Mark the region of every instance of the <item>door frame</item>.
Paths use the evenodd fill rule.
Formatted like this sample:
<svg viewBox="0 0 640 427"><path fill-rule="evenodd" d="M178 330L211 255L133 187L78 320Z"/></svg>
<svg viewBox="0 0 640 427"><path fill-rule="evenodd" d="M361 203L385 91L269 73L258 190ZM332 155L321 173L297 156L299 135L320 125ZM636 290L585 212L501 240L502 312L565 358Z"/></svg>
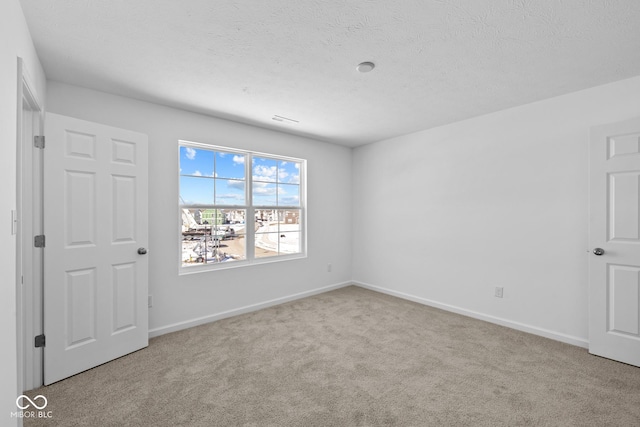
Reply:
<svg viewBox="0 0 640 427"><path fill-rule="evenodd" d="M17 99L16 176L17 185L16 192L16 214L14 222L16 229L16 284L17 364L18 390L23 391L43 386L43 349L34 347L34 336L43 333L43 254L41 250L36 250L33 245L33 236L42 233L43 215L43 201L42 184L43 158L41 150L34 147L33 136L44 134L44 110L35 90L36 86L22 59L18 57Z"/></svg>

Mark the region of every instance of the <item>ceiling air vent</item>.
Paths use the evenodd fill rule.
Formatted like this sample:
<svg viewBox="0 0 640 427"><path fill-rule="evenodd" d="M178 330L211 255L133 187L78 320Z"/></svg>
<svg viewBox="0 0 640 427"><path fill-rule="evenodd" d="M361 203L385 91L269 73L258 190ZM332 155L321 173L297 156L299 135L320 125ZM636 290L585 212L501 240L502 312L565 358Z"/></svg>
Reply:
<svg viewBox="0 0 640 427"><path fill-rule="evenodd" d="M298 122L300 121L289 118L277 115L272 116L272 120L287 123L300 123Z"/></svg>

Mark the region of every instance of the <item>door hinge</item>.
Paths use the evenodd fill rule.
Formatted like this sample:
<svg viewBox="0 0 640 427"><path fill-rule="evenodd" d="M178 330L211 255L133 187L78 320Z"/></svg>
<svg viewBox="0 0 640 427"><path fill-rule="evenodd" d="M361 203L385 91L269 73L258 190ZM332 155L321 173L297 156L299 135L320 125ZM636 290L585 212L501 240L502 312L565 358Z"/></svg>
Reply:
<svg viewBox="0 0 640 427"><path fill-rule="evenodd" d="M42 334L35 337L35 347L37 348L41 347L45 347L45 336L46 335Z"/></svg>
<svg viewBox="0 0 640 427"><path fill-rule="evenodd" d="M45 136L34 136L34 145L36 148L43 149L45 148Z"/></svg>
<svg viewBox="0 0 640 427"><path fill-rule="evenodd" d="M45 235L38 235L34 237L34 246L38 248L41 248L45 247Z"/></svg>

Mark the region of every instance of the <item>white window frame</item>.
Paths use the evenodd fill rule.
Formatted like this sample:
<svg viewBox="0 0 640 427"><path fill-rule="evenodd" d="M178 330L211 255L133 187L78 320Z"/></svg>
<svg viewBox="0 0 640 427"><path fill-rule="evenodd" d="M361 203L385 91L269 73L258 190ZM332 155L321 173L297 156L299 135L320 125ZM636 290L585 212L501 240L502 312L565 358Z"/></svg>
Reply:
<svg viewBox="0 0 640 427"><path fill-rule="evenodd" d="M178 239L178 262L180 275L198 273L224 269L244 267L268 263L288 261L307 257L306 173L307 161L303 159L275 154L245 150L229 147L185 140L178 140L178 225L177 229ZM245 205L226 205L182 204L180 197L180 155L181 147L187 147L234 154L245 155ZM185 208L191 209L198 208L217 209L246 210L245 223L245 259L235 261L197 265L183 266L182 255L182 210ZM254 157L266 158L281 161L300 163L300 181L299 185L300 197L299 206L273 206L253 205L253 173L252 166ZM300 252L294 254L276 255L259 258L255 258L255 230L248 225L254 223L256 210L283 210L285 209L300 210Z"/></svg>

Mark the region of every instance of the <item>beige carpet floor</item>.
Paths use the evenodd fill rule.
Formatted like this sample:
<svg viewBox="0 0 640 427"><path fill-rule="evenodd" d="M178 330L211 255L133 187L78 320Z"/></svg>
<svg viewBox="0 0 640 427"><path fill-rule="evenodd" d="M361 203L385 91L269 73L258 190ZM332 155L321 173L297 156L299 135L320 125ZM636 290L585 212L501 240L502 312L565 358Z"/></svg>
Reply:
<svg viewBox="0 0 640 427"><path fill-rule="evenodd" d="M640 368L589 355L587 350L358 288L350 287L154 338L147 348L52 385L28 393L47 396L51 420L25 420L24 426L425 426L640 426Z"/></svg>

